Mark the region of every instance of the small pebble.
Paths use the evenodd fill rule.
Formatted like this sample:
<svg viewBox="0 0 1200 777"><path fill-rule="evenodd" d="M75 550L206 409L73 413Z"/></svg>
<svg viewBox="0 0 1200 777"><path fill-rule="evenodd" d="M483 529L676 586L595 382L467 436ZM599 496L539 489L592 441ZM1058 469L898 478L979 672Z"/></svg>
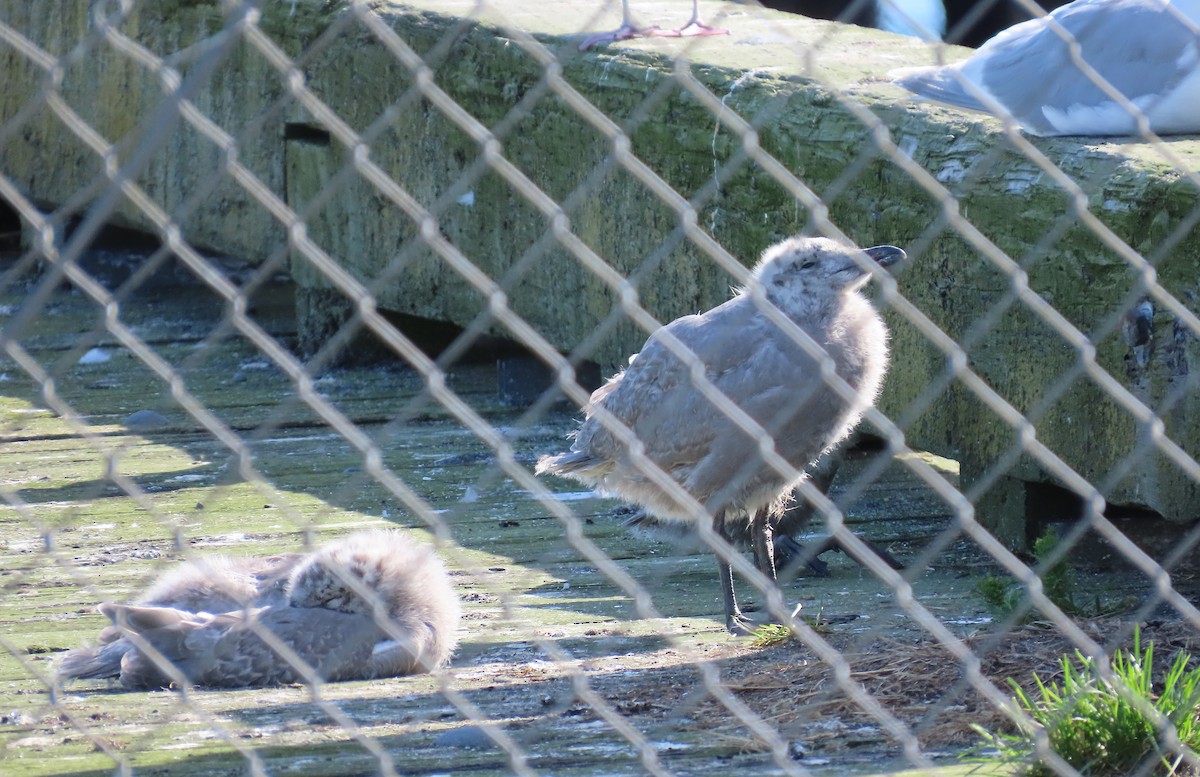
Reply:
<svg viewBox="0 0 1200 777"><path fill-rule="evenodd" d="M111 358L110 352L100 348L92 348L82 355L79 360L79 364L96 364L108 362Z"/></svg>
<svg viewBox="0 0 1200 777"><path fill-rule="evenodd" d="M441 747L451 747L467 749L494 749L496 745L481 728L474 726L466 726L446 731L436 737L434 744Z"/></svg>
<svg viewBox="0 0 1200 777"><path fill-rule="evenodd" d="M153 428L165 426L169 423L169 419L164 415L153 410L139 410L127 416L123 423L128 428Z"/></svg>

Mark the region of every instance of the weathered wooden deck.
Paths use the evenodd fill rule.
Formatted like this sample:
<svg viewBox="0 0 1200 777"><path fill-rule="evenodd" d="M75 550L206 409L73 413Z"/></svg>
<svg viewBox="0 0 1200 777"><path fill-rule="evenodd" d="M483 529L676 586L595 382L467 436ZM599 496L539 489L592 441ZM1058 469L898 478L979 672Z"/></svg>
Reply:
<svg viewBox="0 0 1200 777"><path fill-rule="evenodd" d="M101 312L83 294L64 286L55 291L18 341L55 380L41 385L10 357L0 361L0 468L7 505L0 509L0 769L5 775L108 774L123 760L139 774L226 775L258 763L266 774L350 775L376 773L384 760L402 774L509 773L518 765L468 721L467 704L516 742L532 771L557 775L643 773L642 756L592 706L599 699L644 738L664 768L676 773L716 774L747 766L764 775L779 769L725 711L713 717L699 667L710 664L723 672L745 660L816 662L801 646L758 649L722 630L712 556L637 537L622 528L613 503L557 486L595 544L651 593L659 618L639 618L633 600L570 545L560 525L536 500L500 473L486 446L431 399L416 372L396 364L341 369L319 376L314 387L379 444L387 465L435 512L453 540L441 546L466 605L462 646L451 668L441 675L328 685L316 695L300 686L252 690L132 693L85 681L55 688L50 673L61 652L91 640L103 623L96 602L131 598L152 575L188 552L266 553L291 549L363 526L393 524L430 537L427 525L363 471L363 456L298 398L296 386L243 338L222 327L222 304L198 287L141 290L122 301L118 316L184 379L187 390L246 443L262 482L242 478L232 453L173 402L166 384L104 332ZM842 556L834 556L827 579L800 578L785 596L834 621L829 638L847 650L862 652L881 636L902 641L920 635L883 584ZM849 510L858 530L910 557L948 525L947 509L896 465ZM575 415L565 408L532 420L496 401L494 365L484 363L452 367L449 386L507 436L524 464L562 444ZM918 599L961 633L987 621L986 609L971 590L986 561L957 539L912 581ZM869 727L843 736L857 746L809 753L796 762L811 771L879 773L888 762L903 768L895 741ZM254 296L254 317L284 342L293 335L289 287L270 283ZM2 289L0 314L9 326L39 281L32 273ZM806 731L839 726L816 706L807 725L783 734L803 745ZM125 424L138 410L161 413L160 425L131 428ZM117 483L117 475L136 483L144 498L131 498ZM54 401L70 406L81 418L73 423L52 410ZM860 456L845 468L843 481L868 460Z"/></svg>

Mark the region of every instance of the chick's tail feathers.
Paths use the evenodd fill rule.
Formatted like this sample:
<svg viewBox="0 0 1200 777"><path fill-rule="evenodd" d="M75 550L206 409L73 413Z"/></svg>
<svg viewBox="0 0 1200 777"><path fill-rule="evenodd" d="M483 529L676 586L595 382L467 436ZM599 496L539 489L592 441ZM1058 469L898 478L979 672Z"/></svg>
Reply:
<svg viewBox="0 0 1200 777"><path fill-rule="evenodd" d="M122 635L122 631L134 632L140 635L167 628L176 627L181 623L189 622L198 616L172 608L122 605L102 602L97 609L114 623L116 630L111 632L111 637L94 646L84 647L70 651L59 664L56 671L62 679L115 679L123 676L123 662L128 654L136 653L136 645Z"/></svg>
<svg viewBox="0 0 1200 777"><path fill-rule="evenodd" d="M69 651L59 664L55 672L63 679L113 679L119 677L121 670L121 663L124 656L133 647L128 641L121 639L102 645L82 647Z"/></svg>
<svg viewBox="0 0 1200 777"><path fill-rule="evenodd" d="M611 462L583 452L575 451L569 451L551 456L545 456L538 460L535 470L535 475L549 474L569 477L585 481L594 481L604 476L611 468Z"/></svg>

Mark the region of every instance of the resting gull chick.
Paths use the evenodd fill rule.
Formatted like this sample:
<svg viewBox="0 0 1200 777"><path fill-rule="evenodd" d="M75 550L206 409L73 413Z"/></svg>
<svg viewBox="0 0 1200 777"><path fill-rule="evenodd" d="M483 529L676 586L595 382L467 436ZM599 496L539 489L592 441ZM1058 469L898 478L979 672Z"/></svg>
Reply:
<svg viewBox="0 0 1200 777"><path fill-rule="evenodd" d="M638 37L685 37L719 35L728 34L730 30L711 26L702 21L699 14L698 0L693 0L693 10L689 21L682 27L670 30L663 30L656 26L641 27L633 22L628 0L622 0L622 24L617 30L590 35L579 46L581 52L599 43L632 39Z"/></svg>
<svg viewBox="0 0 1200 777"><path fill-rule="evenodd" d="M164 608L192 613L220 613L287 602L286 586L291 571L303 558L303 554L294 553L267 557L239 559L222 556L211 556L184 562L163 573L134 604L149 608ZM69 651L57 670L64 678L103 679L120 677L123 657L136 647L119 626L111 625L101 630L96 646Z"/></svg>
<svg viewBox="0 0 1200 777"><path fill-rule="evenodd" d="M905 68L890 73L896 83L921 97L962 108L993 113L1000 107L1026 131L1039 136L1078 135L1129 135L1138 133L1138 116L1112 97L1073 61L1067 40L1077 40L1083 60L1145 116L1154 134L1200 133L1200 0L1075 0L1044 17L1017 24L990 39L965 61L940 67Z"/></svg>
<svg viewBox="0 0 1200 777"><path fill-rule="evenodd" d="M460 606L443 565L430 548L410 542L399 531L366 530L329 543L310 555L286 556L288 571L277 595L275 583L248 597L253 601L222 612L220 596L213 599L217 612L168 606L101 604L100 608L123 636L100 646L71 651L57 670L63 678L115 678L128 688L168 687L176 678L159 660L166 659L192 684L217 687L245 687L305 681L305 674L255 633L265 629L326 681L388 677L425 671L445 664L456 646ZM112 659L113 645L125 643L115 667Z"/></svg>
<svg viewBox="0 0 1200 777"><path fill-rule="evenodd" d="M887 365L887 332L881 317L859 291L869 278L867 255L885 268L906 256L898 247L880 246L861 252L828 239L796 237L768 248L752 272L766 299L824 349L837 373L857 394L849 403L822 376L822 363L775 324L763 309L767 305L744 288L727 302L703 314L680 317L653 335L627 368L593 393L570 451L539 460L536 473L568 476L593 486L599 491L637 503L657 518L690 521L691 512L654 483L636 464L629 449L595 417L601 406L630 429L644 446L643 454L671 476L712 515L713 529L728 541L727 521L751 522L757 552L772 559L769 515L786 497L794 483L763 460L758 440L710 402L692 382L689 366L662 342L667 331L697 356L709 381L775 438L775 451L799 471L847 436L876 397ZM727 627L736 632L750 629L737 606L729 564L717 556ZM768 575L774 577L773 564L767 563Z"/></svg>

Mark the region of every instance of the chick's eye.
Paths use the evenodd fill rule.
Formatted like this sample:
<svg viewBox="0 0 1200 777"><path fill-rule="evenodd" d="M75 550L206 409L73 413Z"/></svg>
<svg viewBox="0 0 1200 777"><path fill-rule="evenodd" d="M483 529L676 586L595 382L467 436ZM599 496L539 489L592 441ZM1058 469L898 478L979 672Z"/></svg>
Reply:
<svg viewBox="0 0 1200 777"><path fill-rule="evenodd" d="M816 260L808 260L801 264L800 267L801 270L805 270L810 269L816 265Z"/></svg>

